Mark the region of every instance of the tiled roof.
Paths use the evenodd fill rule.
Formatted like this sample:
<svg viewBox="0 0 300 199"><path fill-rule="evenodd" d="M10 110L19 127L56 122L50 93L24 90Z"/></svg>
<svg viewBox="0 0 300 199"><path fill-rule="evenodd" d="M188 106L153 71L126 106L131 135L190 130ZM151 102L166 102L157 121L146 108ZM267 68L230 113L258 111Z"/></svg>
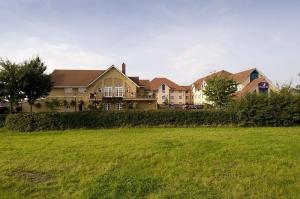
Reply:
<svg viewBox="0 0 300 199"><path fill-rule="evenodd" d="M226 78L231 76L233 74L227 71L223 70L222 71L216 72L214 73L199 79L194 82L194 86L199 89L203 81L213 77L216 76L222 77Z"/></svg>
<svg viewBox="0 0 300 199"><path fill-rule="evenodd" d="M236 73L232 75L233 81L234 79L237 83L241 83L243 82L249 77L252 72L256 70L256 68L253 68L251 69L237 73Z"/></svg>
<svg viewBox="0 0 300 199"><path fill-rule="evenodd" d="M150 84L150 81L148 80L139 80L139 85L143 87L149 88Z"/></svg>
<svg viewBox="0 0 300 199"><path fill-rule="evenodd" d="M187 89L183 87L178 85L174 82L166 78L154 78L150 83L150 90L156 90L163 84L167 85L169 87L174 90L179 90L184 91Z"/></svg>
<svg viewBox="0 0 300 199"><path fill-rule="evenodd" d="M87 86L92 82L98 77L106 71L104 70L54 70L52 74L51 73L51 77L53 84L54 87L74 87Z"/></svg>
<svg viewBox="0 0 300 199"><path fill-rule="evenodd" d="M127 77L130 78L135 84L139 85L139 77L138 76L134 76L132 77Z"/></svg>

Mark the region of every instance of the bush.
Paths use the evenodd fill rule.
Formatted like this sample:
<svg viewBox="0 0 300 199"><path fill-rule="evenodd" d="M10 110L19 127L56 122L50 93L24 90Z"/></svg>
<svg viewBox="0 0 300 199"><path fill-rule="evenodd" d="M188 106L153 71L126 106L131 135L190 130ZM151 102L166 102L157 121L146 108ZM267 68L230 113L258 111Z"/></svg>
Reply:
<svg viewBox="0 0 300 199"><path fill-rule="evenodd" d="M15 114L9 115L6 120L6 127L13 130L25 132L29 131L50 130L70 129L87 128L91 129L96 128L114 128L128 126L128 127L143 126L149 127L162 126L172 126L176 127L181 126L192 126L215 125L229 125L234 123L235 115L229 112L221 111L144 111L108 112L88 111L86 112L53 113L37 113Z"/></svg>
<svg viewBox="0 0 300 199"><path fill-rule="evenodd" d="M182 110L178 111L163 110L159 111L138 111L114 112L92 111L80 112L58 113L47 113L15 114L7 116L5 125L10 129L24 132L28 131L49 130L71 129L86 128L92 129L97 128L106 128L131 127L142 126L146 127L167 126L177 127L196 126L223 126L228 125L251 126L288 126L300 124L300 95L294 95L287 93L271 93L270 95L260 94L250 94L243 97L226 110L213 110L191 111L186 111Z"/></svg>
<svg viewBox="0 0 300 199"><path fill-rule="evenodd" d="M259 95L255 94L249 94L242 98L235 104L235 108L238 122L242 126L288 126L300 124L300 96L289 93L271 93L270 95L262 94Z"/></svg>
<svg viewBox="0 0 300 199"><path fill-rule="evenodd" d="M6 117L5 126L10 129L13 130L17 131L26 132L44 130L57 130L62 129L62 126L59 118L59 114L57 113L21 113L19 114L10 114Z"/></svg>

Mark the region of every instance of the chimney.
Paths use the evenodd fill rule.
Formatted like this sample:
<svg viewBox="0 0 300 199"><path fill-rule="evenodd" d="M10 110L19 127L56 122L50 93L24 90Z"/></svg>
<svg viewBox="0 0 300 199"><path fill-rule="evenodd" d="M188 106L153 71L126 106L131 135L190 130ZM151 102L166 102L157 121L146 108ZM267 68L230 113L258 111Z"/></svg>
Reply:
<svg viewBox="0 0 300 199"><path fill-rule="evenodd" d="M125 74L126 74L126 64L124 63L122 63L122 73Z"/></svg>

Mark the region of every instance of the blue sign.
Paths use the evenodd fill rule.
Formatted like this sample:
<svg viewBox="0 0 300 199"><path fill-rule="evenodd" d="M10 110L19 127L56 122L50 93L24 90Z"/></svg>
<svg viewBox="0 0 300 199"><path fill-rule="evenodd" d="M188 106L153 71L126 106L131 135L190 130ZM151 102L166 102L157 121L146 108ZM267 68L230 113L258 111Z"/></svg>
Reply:
<svg viewBox="0 0 300 199"><path fill-rule="evenodd" d="M259 89L268 89L269 87L269 83L267 82L260 82L258 85Z"/></svg>

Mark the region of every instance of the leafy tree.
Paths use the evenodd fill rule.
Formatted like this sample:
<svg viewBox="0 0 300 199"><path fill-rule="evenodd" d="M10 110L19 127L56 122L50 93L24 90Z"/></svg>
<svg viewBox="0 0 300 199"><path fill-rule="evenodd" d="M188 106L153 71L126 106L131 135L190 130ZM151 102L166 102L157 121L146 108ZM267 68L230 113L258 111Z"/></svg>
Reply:
<svg viewBox="0 0 300 199"><path fill-rule="evenodd" d="M12 114L13 110L13 105L17 104L24 96L22 92L21 91L21 83L20 79L21 73L21 69L19 65L11 62L8 60L4 60L0 59L0 95L2 99L3 100L7 100L10 104L10 111Z"/></svg>
<svg viewBox="0 0 300 199"><path fill-rule="evenodd" d="M298 92L299 94L300 92L300 84L298 84L297 86L296 84L296 89ZM300 78L300 73L298 75Z"/></svg>
<svg viewBox="0 0 300 199"><path fill-rule="evenodd" d="M209 79L206 81L207 85L203 91L206 96L208 101L212 102L214 106L218 107L216 108L221 108L229 104L230 101L234 94L237 90L237 84L234 80L217 76L213 76L213 77Z"/></svg>
<svg viewBox="0 0 300 199"><path fill-rule="evenodd" d="M26 98L26 99L30 106L30 112L32 112L32 107L37 99L42 97L46 97L50 91L52 86L51 79L50 75L46 74L45 72L47 68L46 66L39 57L36 57L23 63L21 69L21 82L22 88L21 88Z"/></svg>

